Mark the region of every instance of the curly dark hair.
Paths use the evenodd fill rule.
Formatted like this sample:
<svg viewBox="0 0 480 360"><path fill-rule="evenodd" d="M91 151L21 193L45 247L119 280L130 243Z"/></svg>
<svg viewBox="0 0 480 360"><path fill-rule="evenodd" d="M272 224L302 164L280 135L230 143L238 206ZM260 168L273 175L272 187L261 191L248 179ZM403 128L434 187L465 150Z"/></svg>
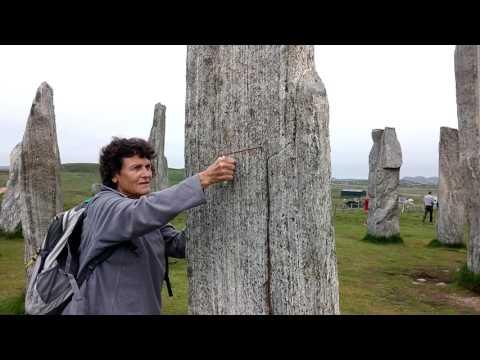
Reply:
<svg viewBox="0 0 480 360"><path fill-rule="evenodd" d="M123 138L113 137L112 141L101 149L100 154L99 167L102 184L116 190L117 186L112 180L113 177L120 172L123 162L123 158L131 157L136 155L142 158L146 158L150 160L155 158L156 154L152 146L145 140L138 138ZM152 162L151 166L153 177L155 174L155 169Z"/></svg>

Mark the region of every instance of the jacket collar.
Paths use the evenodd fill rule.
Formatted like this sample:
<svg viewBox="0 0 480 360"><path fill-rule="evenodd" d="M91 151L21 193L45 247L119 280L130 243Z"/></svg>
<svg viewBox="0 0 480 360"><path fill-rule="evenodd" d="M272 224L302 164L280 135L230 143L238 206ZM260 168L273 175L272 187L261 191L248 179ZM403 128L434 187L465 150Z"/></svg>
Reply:
<svg viewBox="0 0 480 360"><path fill-rule="evenodd" d="M126 195L112 188L102 184L100 189L100 193L102 191L107 191L115 193L120 195L124 197L128 197Z"/></svg>
<svg viewBox="0 0 480 360"><path fill-rule="evenodd" d="M102 184L99 193L103 191L107 191L115 193L123 197L128 198L128 196L112 188ZM141 197L151 195L151 193L149 194L144 195Z"/></svg>

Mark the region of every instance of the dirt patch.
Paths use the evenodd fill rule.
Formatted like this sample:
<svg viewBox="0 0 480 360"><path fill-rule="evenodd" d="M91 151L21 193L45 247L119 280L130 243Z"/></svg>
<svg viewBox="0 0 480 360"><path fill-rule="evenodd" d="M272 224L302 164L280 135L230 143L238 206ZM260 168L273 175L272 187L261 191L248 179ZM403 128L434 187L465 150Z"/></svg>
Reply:
<svg viewBox="0 0 480 360"><path fill-rule="evenodd" d="M4 193L8 190L7 189L6 187L0 187L0 194Z"/></svg>
<svg viewBox="0 0 480 360"><path fill-rule="evenodd" d="M417 285L431 284L425 288L422 287L423 291L430 299L433 303L448 304L457 308L467 308L480 314L480 296L476 296L470 292L463 294L456 294L442 290L446 284L454 282L455 269L444 269L440 268L428 269L422 268L424 269L416 269L411 271L409 275ZM430 285L443 285L441 286L432 286ZM420 279L422 282L415 282Z"/></svg>
<svg viewBox="0 0 480 360"><path fill-rule="evenodd" d="M453 274L452 270L444 269L421 269L413 271L409 274L413 280L422 279L429 283L444 283L448 284L453 282Z"/></svg>
<svg viewBox="0 0 480 360"><path fill-rule="evenodd" d="M457 305L470 308L474 310L479 313L480 313L480 296L474 297L476 296L468 297L470 296L465 297L454 294L448 294L446 295L445 296L446 300Z"/></svg>

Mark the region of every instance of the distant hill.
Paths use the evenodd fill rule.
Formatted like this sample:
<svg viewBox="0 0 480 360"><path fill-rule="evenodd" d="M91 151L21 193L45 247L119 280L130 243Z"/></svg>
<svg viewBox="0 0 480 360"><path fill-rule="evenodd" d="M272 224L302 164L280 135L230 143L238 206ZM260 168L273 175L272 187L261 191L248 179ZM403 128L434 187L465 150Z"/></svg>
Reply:
<svg viewBox="0 0 480 360"><path fill-rule="evenodd" d="M8 172L9 170L9 166L0 166L0 172Z"/></svg>
<svg viewBox="0 0 480 360"><path fill-rule="evenodd" d="M439 181L438 177L430 177L416 176L414 177L403 177L400 181L401 184L406 184L404 185L411 184L432 185L438 185L438 181Z"/></svg>
<svg viewBox="0 0 480 360"><path fill-rule="evenodd" d="M332 178L331 182L335 184L344 184L349 185L347 184L354 185L368 185L368 179L355 179L343 178L345 179Z"/></svg>
<svg viewBox="0 0 480 360"><path fill-rule="evenodd" d="M438 186L438 177L430 177L417 176L413 177L403 177L400 181L400 185L405 186ZM355 185L360 186L368 186L368 179L344 179L332 178L332 184L339 186L339 185L344 186L351 186Z"/></svg>
<svg viewBox="0 0 480 360"><path fill-rule="evenodd" d="M99 165L95 163L68 163L66 164L62 164L62 171L69 172L75 172L94 173L98 173Z"/></svg>

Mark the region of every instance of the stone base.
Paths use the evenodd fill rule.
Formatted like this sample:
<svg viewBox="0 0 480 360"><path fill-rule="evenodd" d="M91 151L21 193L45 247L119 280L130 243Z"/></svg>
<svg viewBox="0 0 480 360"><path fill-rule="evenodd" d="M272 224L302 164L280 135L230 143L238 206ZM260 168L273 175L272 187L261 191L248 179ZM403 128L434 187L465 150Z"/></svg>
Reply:
<svg viewBox="0 0 480 360"><path fill-rule="evenodd" d="M363 239L362 237L362 241L365 241L378 244L403 244L403 240L400 236L400 234L394 235L387 237L380 237L367 233Z"/></svg>
<svg viewBox="0 0 480 360"><path fill-rule="evenodd" d="M458 244L446 244L442 243L437 239L433 239L427 246L427 247L436 248L442 247L445 248L462 249L466 249L467 248L465 244L462 243Z"/></svg>
<svg viewBox="0 0 480 360"><path fill-rule="evenodd" d="M7 239L22 239L23 237L22 229L21 225L18 225L15 230L14 232L5 232L4 230L0 229L0 237Z"/></svg>

